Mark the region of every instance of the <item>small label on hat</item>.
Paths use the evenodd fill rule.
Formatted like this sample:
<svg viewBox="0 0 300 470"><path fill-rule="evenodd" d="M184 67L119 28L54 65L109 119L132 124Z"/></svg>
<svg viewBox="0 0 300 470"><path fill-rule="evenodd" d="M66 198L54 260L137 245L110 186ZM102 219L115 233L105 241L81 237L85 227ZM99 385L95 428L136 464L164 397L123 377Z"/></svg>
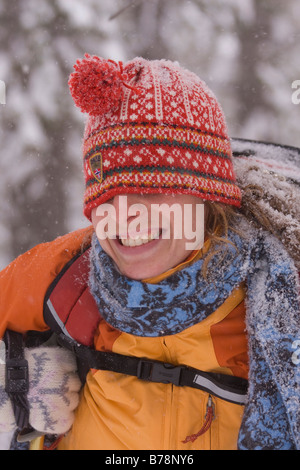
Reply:
<svg viewBox="0 0 300 470"><path fill-rule="evenodd" d="M102 182L103 178L103 174L102 157L101 153L97 153L93 155L92 155L89 160L89 165L92 173L95 179L100 183Z"/></svg>

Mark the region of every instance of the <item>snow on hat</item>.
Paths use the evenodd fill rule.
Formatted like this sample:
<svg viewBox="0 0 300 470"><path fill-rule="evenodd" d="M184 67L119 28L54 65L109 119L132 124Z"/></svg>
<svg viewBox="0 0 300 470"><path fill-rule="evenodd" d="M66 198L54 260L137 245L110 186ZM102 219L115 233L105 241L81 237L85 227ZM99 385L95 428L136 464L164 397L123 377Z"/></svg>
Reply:
<svg viewBox="0 0 300 470"><path fill-rule="evenodd" d="M231 147L223 112L215 97L206 84L193 73L170 61L162 60L149 61L142 58L136 58L124 64L85 54L84 58L77 61L69 80L70 89L74 102L83 112L88 114L83 140L84 170L86 186L84 198L84 213L89 220L92 209L119 194L139 193L148 194L187 194L197 196L205 200L218 201L240 207L241 193L236 183L231 157Z"/></svg>

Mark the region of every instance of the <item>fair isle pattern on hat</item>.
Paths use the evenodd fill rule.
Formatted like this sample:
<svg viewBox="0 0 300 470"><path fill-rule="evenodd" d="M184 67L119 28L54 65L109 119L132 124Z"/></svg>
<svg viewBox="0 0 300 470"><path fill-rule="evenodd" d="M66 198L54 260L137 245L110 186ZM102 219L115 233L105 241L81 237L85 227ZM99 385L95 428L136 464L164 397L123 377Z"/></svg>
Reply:
<svg viewBox="0 0 300 470"><path fill-rule="evenodd" d="M217 201L239 206L241 198L240 190L236 184L231 159L231 148L223 112L215 97L206 85L195 74L184 69L175 63L163 60L153 61L137 58L123 65L95 57L86 56L82 61L78 61L69 83L72 95L77 106L89 114L85 130L83 147L86 184L84 212L89 219L93 208L119 194L139 193L148 194L160 193L165 194L191 194L207 200ZM95 107L94 95L102 93L98 108ZM87 79L94 85L87 85ZM105 103L104 113L101 107Z"/></svg>

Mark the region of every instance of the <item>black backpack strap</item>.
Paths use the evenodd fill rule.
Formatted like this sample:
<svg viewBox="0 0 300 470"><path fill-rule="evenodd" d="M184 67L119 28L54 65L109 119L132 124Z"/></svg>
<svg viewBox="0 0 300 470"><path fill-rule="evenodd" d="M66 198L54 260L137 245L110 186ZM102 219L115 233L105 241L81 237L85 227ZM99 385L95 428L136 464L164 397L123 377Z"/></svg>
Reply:
<svg viewBox="0 0 300 470"><path fill-rule="evenodd" d="M28 363L24 356L24 351L23 338L22 334L7 329L3 337L6 347L6 377L5 390L11 401L15 418L16 424L19 429L27 428L29 425L29 406L27 398L28 388L29 390L28 367Z"/></svg>
<svg viewBox="0 0 300 470"><path fill-rule="evenodd" d="M62 334L58 338L58 342L65 347L71 350L78 357L88 363L91 369L106 370L134 376L142 380L167 384L171 383L177 386L187 386L205 391L226 401L237 404L244 405L246 400L248 381L241 378L217 373L205 372L192 368L183 365L175 366L171 364L137 357L121 355L116 353L97 351L76 342Z"/></svg>

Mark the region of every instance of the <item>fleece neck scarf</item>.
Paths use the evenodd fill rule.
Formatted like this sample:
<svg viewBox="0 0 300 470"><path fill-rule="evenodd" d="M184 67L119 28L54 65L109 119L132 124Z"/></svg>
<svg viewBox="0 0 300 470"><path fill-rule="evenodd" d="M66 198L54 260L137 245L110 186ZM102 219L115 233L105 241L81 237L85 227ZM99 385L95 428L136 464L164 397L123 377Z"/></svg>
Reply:
<svg viewBox="0 0 300 470"><path fill-rule="evenodd" d="M239 438L239 449L285 449L300 448L300 415L299 408L300 382L299 367L292 358L295 357L295 345L300 340L299 329L299 289L298 274L294 265L280 242L269 234L251 227L246 220L241 220L238 227L243 237L233 231L229 233L230 243L220 245L216 254L209 263L209 273L207 279L203 277L201 270L205 257L156 284L150 284L130 279L120 274L112 260L102 249L96 237L93 238L91 253L90 288L103 318L117 330L144 337L175 334L203 320L217 309L240 283L245 281L247 286L247 316L246 321L249 340L249 357L250 361L248 406L246 406Z"/></svg>

